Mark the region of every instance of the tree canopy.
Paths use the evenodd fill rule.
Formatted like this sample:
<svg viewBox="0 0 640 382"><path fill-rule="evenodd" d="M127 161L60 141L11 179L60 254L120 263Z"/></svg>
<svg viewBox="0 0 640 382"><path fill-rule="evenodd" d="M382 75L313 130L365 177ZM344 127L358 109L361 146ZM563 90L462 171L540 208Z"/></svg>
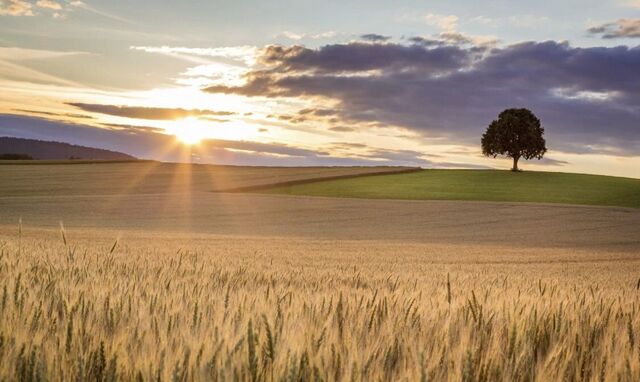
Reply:
<svg viewBox="0 0 640 382"><path fill-rule="evenodd" d="M544 135L544 129L541 125L540 120L529 110L525 108L513 108L504 110L500 113L497 120L492 121L481 139L482 151L485 156L497 157L499 155L513 158L513 171L519 171L518 162L521 157L527 160L535 158L540 160L547 151Z"/></svg>

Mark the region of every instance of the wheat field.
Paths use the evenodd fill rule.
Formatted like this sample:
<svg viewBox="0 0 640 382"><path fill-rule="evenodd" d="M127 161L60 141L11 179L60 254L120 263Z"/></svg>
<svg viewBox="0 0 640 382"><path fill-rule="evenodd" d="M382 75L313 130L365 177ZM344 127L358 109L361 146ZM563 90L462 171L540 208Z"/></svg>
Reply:
<svg viewBox="0 0 640 382"><path fill-rule="evenodd" d="M338 240L280 237L250 237L129 232L119 235L116 231L47 229L5 225L0 232L0 380L103 381L126 380L197 381L352 381L640 381L640 257L635 251L607 252L580 250L413 243L366 240Z"/></svg>

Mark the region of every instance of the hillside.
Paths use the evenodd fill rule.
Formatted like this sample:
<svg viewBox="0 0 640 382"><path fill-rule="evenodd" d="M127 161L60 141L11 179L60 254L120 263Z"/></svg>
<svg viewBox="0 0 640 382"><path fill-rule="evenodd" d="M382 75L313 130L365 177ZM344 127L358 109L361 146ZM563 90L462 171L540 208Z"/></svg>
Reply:
<svg viewBox="0 0 640 382"><path fill-rule="evenodd" d="M108 150L82 146L59 142L7 137L0 137L0 155L5 154L16 154L27 155L37 160L64 160L73 159L96 160L135 160L136 158L130 155L124 153Z"/></svg>
<svg viewBox="0 0 640 382"><path fill-rule="evenodd" d="M292 195L380 199L437 200L453 200L550 203L597 205L629 207L640 208L640 179L580 174L526 171L519 173L508 171L486 170L425 170L412 173L325 181L295 185L278 186L260 192Z"/></svg>

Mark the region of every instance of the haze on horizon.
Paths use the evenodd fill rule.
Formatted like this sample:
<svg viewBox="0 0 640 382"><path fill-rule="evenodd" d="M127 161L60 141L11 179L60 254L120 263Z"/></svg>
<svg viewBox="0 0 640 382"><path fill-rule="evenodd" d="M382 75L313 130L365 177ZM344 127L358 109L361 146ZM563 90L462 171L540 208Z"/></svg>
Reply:
<svg viewBox="0 0 640 382"><path fill-rule="evenodd" d="M509 160L483 158L479 145L480 135L501 110L511 107L530 107L542 121L549 151L544 160L521 163L525 169L593 173L640 178L640 4L639 0L569 1L549 5L527 0L515 6L506 0L440 2L400 1L297 2L288 0L209 3L194 1L122 1L0 0L0 136L53 140L126 152L141 158L239 165L397 165L462 168L509 167Z"/></svg>

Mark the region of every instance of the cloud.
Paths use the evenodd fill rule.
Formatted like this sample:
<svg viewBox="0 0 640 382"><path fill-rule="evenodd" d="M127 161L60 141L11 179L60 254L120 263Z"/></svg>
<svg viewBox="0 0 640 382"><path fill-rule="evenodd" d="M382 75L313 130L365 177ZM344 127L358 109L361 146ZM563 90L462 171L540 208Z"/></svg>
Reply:
<svg viewBox="0 0 640 382"><path fill-rule="evenodd" d="M59 19L66 18L67 13L71 11L75 8L82 8L97 13L101 13L98 12L81 1L67 1L45 0L30 1L24 0L0 0L0 15L17 16L32 16L36 15L36 10L42 10L49 11L52 16Z"/></svg>
<svg viewBox="0 0 640 382"><path fill-rule="evenodd" d="M263 51L259 61L264 64L270 66L272 71L285 73L298 72L309 70L328 73L351 72L364 72L374 70L415 70L425 73L434 73L459 68L465 65L469 57L465 51L458 47L452 46L441 47L434 49L425 49L419 46L408 46L397 44L375 44L359 42L354 42L346 44L338 44L326 45L317 49L311 49L296 45L291 47L275 46L269 46Z"/></svg>
<svg viewBox="0 0 640 382"><path fill-rule="evenodd" d="M409 42L415 45L419 45L423 47L454 46L463 46L474 45L478 48L485 48L497 46L500 41L499 39L493 36L486 36L470 35L454 31L452 32L440 32L436 37L430 36L426 37L420 36L413 36L406 39Z"/></svg>
<svg viewBox="0 0 640 382"><path fill-rule="evenodd" d="M89 12L103 17L108 19L122 23L132 25L136 25L133 21L112 13L106 12L91 6L86 3L78 0L68 1L69 6Z"/></svg>
<svg viewBox="0 0 640 382"><path fill-rule="evenodd" d="M38 7L53 10L61 10L63 6L59 3L55 1L51 0L38 0L36 4Z"/></svg>
<svg viewBox="0 0 640 382"><path fill-rule="evenodd" d="M37 110L21 109L12 109L15 111L25 113L43 115L54 117L66 117L82 119L93 119L93 117L88 115L83 114L69 113L60 113L44 111Z"/></svg>
<svg viewBox="0 0 640 382"><path fill-rule="evenodd" d="M80 86L79 84L65 79L36 70L24 65L23 61L44 60L62 58L72 56L88 54L84 52L62 51L58 51L30 49L15 47L0 47L0 78L36 83L59 84L70 86Z"/></svg>
<svg viewBox="0 0 640 382"><path fill-rule="evenodd" d="M203 89L208 92L238 94L248 96L295 98L309 99L320 106L323 100L334 109L334 126L357 127L372 123L403 128L416 132L427 138L455 144L476 144L482 132L502 109L519 106L528 107L538 115L546 128L549 145L552 149L569 152L596 152L620 155L640 155L640 71L640 47L605 47L577 48L565 43L548 41L520 43L503 47L461 46L436 44L364 43L356 42L328 45L313 49L297 46L272 46L264 49L258 61L265 67L248 72L246 84L239 86L216 85Z"/></svg>
<svg viewBox="0 0 640 382"><path fill-rule="evenodd" d="M0 0L0 15L7 16L34 16L33 8L32 4L25 0Z"/></svg>
<svg viewBox="0 0 640 382"><path fill-rule="evenodd" d="M300 34L289 31L284 31L275 37L282 37L293 40L300 40L305 37L305 34Z"/></svg>
<svg viewBox="0 0 640 382"><path fill-rule="evenodd" d="M437 27L443 31L452 32L457 29L459 19L458 16L452 15L445 15L429 13L424 16L425 22L429 25Z"/></svg>
<svg viewBox="0 0 640 382"><path fill-rule="evenodd" d="M360 36L361 39L366 41L375 42L382 42L390 40L392 38L389 36L381 35L379 34L372 33L368 34L364 34Z"/></svg>
<svg viewBox="0 0 640 382"><path fill-rule="evenodd" d="M155 132L160 133L164 132L164 129L156 127L124 124L106 123L101 123L100 125L107 128L117 130L123 130L129 132Z"/></svg>
<svg viewBox="0 0 640 382"><path fill-rule="evenodd" d="M149 46L131 46L130 49L150 53L164 54L182 58L197 57L204 57L217 58L227 60L227 63L233 63L240 64L244 66L253 66L255 63L255 58L259 52L258 48L253 46L235 46L227 47L205 48L176 47L166 46L157 47Z"/></svg>
<svg viewBox="0 0 640 382"><path fill-rule="evenodd" d="M627 0L622 2L622 5L627 7L636 8L640 8L640 0Z"/></svg>
<svg viewBox="0 0 640 382"><path fill-rule="evenodd" d="M616 21L603 24L589 28L588 31L590 34L599 36L604 39L627 38L640 38L640 19L620 19Z"/></svg>
<svg viewBox="0 0 640 382"><path fill-rule="evenodd" d="M351 127L345 126L334 126L329 128L329 130L336 132L351 132L355 131L355 129Z"/></svg>
<svg viewBox="0 0 640 382"><path fill-rule="evenodd" d="M248 141L213 140L204 140L200 146L205 149L220 148L244 151L257 153L281 155L292 157L306 157L327 156L330 154L325 151L312 150L294 147L278 143L264 143Z"/></svg>
<svg viewBox="0 0 640 382"><path fill-rule="evenodd" d="M38 60L56 58L80 55L85 55L90 53L75 51L57 51L34 49L15 47L0 47L0 60L16 61L31 60Z"/></svg>
<svg viewBox="0 0 640 382"><path fill-rule="evenodd" d="M266 118L273 118L277 119L281 121L286 121L295 124L303 123L307 121L309 119L303 116L289 115L281 115L271 114L266 116L268 117Z"/></svg>
<svg viewBox="0 0 640 382"><path fill-rule="evenodd" d="M180 119L188 117L209 116L226 116L235 114L234 112L224 111L219 111L192 109L143 107L96 104L77 103L67 103L68 105L76 107L86 111L129 118L153 120L171 120Z"/></svg>
<svg viewBox="0 0 640 382"><path fill-rule="evenodd" d="M304 115L312 115L322 117L331 116L336 115L336 110L332 109L320 108L307 108L299 110L299 114Z"/></svg>
<svg viewBox="0 0 640 382"><path fill-rule="evenodd" d="M270 114L265 117L287 122L291 124L305 124L309 122L315 122L334 123L339 121L336 117L337 111L332 109L324 108L305 108L300 110L295 114ZM345 127L338 127L338 129L331 129L334 131L353 131L353 129L347 130L341 130Z"/></svg>
<svg viewBox="0 0 640 382"><path fill-rule="evenodd" d="M313 40L326 39L332 38L337 36L337 33L334 31L327 31L314 34L299 33L288 31L284 31L275 36L277 38L284 38L297 41L304 39L309 39Z"/></svg>
<svg viewBox="0 0 640 382"><path fill-rule="evenodd" d="M474 36L458 32L443 32L438 35L439 40L451 45L475 45L479 47L487 46L488 47L496 46L500 40L493 36Z"/></svg>

